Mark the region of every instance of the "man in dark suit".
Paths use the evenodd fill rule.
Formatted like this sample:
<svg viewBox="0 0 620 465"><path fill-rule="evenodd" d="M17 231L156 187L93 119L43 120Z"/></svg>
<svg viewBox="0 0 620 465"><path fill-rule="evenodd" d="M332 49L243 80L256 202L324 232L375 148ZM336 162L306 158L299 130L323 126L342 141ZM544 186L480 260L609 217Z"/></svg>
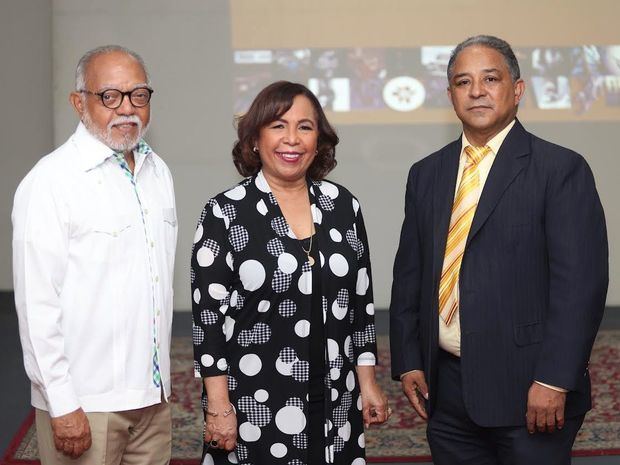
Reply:
<svg viewBox="0 0 620 465"><path fill-rule="evenodd" d="M608 282L608 251L604 215L590 168L579 154L540 139L526 131L515 116L525 88L514 53L505 41L491 36L474 36L455 47L448 66L448 95L463 126L462 137L412 166L407 183L405 216L395 263L390 313L391 324L392 372L417 413L428 422L427 433L435 465L476 464L555 465L570 464L570 451L585 414L591 407L588 360L604 307Z"/></svg>

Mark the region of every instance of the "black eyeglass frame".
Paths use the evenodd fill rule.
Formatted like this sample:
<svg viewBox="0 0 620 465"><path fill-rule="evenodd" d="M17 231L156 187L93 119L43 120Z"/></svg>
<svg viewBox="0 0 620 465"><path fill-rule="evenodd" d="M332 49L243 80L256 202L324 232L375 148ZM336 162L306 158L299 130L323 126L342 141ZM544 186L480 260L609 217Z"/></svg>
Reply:
<svg viewBox="0 0 620 465"><path fill-rule="evenodd" d="M147 106L150 102L154 90L148 87L144 86L145 87L138 87L130 91L122 92L121 90L112 88L99 92L94 92L84 89L78 91L78 92L93 95L99 97L103 106L109 109L115 109L119 108L122 104L126 96L128 97L131 104L136 108L142 108ZM117 92L122 96L117 106L109 106L105 103L104 98L104 94L111 91ZM143 105L136 105L132 98L132 94L137 91L147 91L149 95L147 102Z"/></svg>

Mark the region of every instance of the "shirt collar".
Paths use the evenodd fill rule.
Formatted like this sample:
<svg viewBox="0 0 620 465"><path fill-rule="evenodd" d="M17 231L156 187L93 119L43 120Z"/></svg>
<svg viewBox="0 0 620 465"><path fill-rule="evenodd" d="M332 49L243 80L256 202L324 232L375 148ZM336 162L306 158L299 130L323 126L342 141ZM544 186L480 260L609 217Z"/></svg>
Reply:
<svg viewBox="0 0 620 465"><path fill-rule="evenodd" d="M507 135L515 124L516 120L517 119L513 119L511 123L510 123L490 140L485 144L490 147L494 155L497 155L501 146ZM462 137L462 141L461 154L468 145L472 145L467 139L463 131Z"/></svg>
<svg viewBox="0 0 620 465"><path fill-rule="evenodd" d="M84 171L88 171L98 166L104 162L109 158L114 156L115 152L98 139L80 122L72 138L79 152L78 162ZM150 146L142 139L141 139L134 151L137 166L142 164L144 159L150 159L153 152Z"/></svg>

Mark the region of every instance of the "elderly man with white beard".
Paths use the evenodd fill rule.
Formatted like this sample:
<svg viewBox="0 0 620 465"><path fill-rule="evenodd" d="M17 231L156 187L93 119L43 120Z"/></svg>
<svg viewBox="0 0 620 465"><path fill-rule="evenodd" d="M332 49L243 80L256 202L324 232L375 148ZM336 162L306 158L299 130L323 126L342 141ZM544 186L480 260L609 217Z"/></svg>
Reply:
<svg viewBox="0 0 620 465"><path fill-rule="evenodd" d="M104 46L89 51L80 59L76 72L76 87L69 100L81 119L75 132L62 146L40 160L19 185L15 196L13 212L13 261L15 297L26 372L31 381L31 401L36 410L37 437L42 464L164 464L170 461L171 440L169 347L172 316L172 282L177 231L173 183L167 166L142 139L149 123L152 90L143 60L134 52L119 46Z"/></svg>

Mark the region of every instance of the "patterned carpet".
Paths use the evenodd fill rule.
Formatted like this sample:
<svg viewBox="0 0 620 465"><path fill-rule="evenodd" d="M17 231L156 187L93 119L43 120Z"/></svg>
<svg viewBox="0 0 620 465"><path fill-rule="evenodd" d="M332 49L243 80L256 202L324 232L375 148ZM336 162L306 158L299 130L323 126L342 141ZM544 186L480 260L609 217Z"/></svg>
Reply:
<svg viewBox="0 0 620 465"><path fill-rule="evenodd" d="M579 456L600 455L620 455L620 362L620 331L601 331L597 338L590 363L594 396L594 408L588 415L575 443L574 454ZM389 379L389 353L387 337L378 337L381 365L378 369L379 381L387 393L394 412L389 424L374 428L367 432L366 442L368 462L416 462L430 459L424 432L424 424L415 416L400 390L400 385ZM190 338L174 338L172 346L173 357L172 370L173 396L173 465L184 465L197 464L201 449L201 435L202 427L199 401L200 381L192 378L192 348ZM36 440L30 416L7 451L3 464L27 464L38 463Z"/></svg>

